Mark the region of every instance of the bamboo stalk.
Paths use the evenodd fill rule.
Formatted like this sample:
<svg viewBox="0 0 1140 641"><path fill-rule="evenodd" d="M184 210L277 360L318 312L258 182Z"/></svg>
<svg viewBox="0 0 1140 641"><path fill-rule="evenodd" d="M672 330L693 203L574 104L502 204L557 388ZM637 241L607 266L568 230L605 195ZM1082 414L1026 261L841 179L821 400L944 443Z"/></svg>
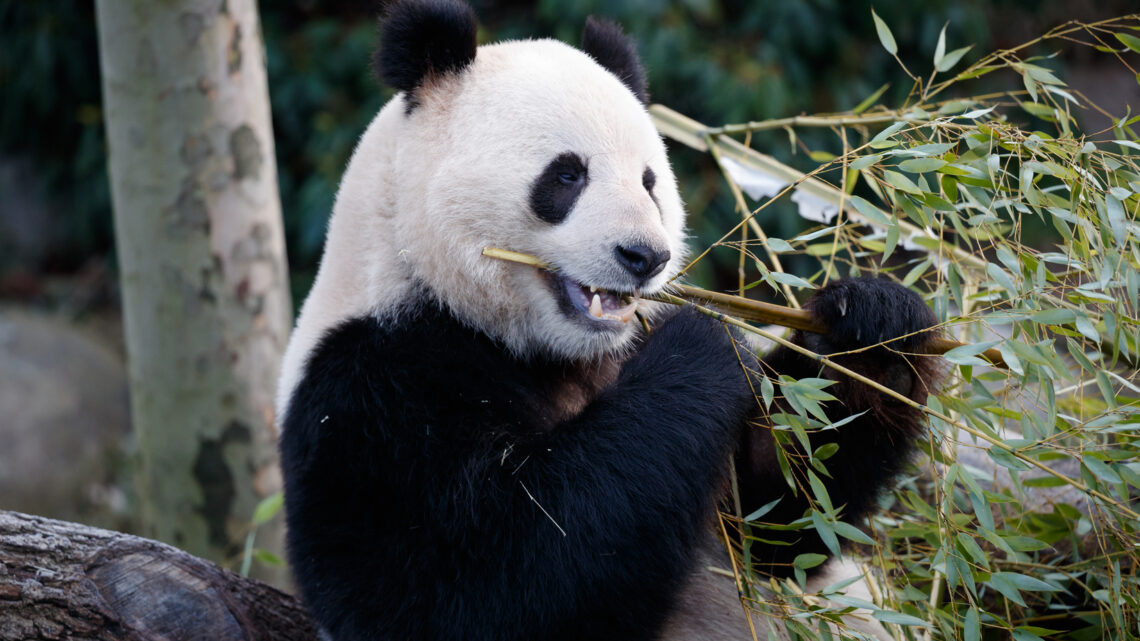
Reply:
<svg viewBox="0 0 1140 641"><path fill-rule="evenodd" d="M658 295L645 296L646 299L677 304L678 300L705 305L723 313L745 320L777 325L793 329L822 334L827 333L828 328L820 323L807 311L753 300L739 296L715 292L685 285L673 285L672 288L678 296ZM542 269L553 269L550 265L532 256L512 251L488 247L483 250L483 254L489 257L525 264ZM928 342L925 348L927 353L939 355L966 344L939 336ZM999 351L992 347L980 355L996 367L1007 367Z"/></svg>
<svg viewBox="0 0 1140 641"><path fill-rule="evenodd" d="M862 115L837 114L829 116L798 116L760 121L750 121L746 123L732 124L707 129L708 135L729 134L727 135L791 127L851 127L874 124L884 124L902 121L918 124L929 122L931 118L909 117L899 111Z"/></svg>

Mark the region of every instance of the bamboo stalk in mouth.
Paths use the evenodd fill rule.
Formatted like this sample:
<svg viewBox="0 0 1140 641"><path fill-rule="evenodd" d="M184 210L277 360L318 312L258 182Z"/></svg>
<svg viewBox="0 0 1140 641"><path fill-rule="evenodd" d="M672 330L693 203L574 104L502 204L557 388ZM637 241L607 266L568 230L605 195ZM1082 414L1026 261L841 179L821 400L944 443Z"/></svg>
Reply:
<svg viewBox="0 0 1140 641"><path fill-rule="evenodd" d="M685 285L673 285L671 289L677 297L689 302L706 306L739 319L777 325L793 329L823 334L827 332L827 327L819 323L808 311L749 299L739 296L715 292ZM530 255L501 249L488 247L483 250L483 254L490 257L529 265L542 269L553 269L550 265ZM926 353L940 355L966 344L939 335L925 345ZM1005 363L999 350L991 348L979 354L995 366L1005 368ZM664 297L649 295L645 299L666 302L675 302Z"/></svg>

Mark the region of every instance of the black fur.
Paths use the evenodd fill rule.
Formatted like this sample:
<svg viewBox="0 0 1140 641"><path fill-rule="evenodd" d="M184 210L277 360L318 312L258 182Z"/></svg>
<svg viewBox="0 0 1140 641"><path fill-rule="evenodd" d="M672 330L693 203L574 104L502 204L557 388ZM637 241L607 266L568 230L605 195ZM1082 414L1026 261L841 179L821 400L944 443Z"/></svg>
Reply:
<svg viewBox="0 0 1140 641"><path fill-rule="evenodd" d="M335 640L631 640L655 638L691 566L695 544L707 535L713 503L724 481L722 470L753 397L724 326L692 311L682 311L659 327L622 367L615 382L599 392L576 417L557 420L549 396L578 370L566 363L540 359L522 361L431 302L390 325L369 318L350 321L330 332L316 349L289 404L281 441L290 561L305 601L316 618Z"/></svg>
<svg viewBox="0 0 1140 641"><path fill-rule="evenodd" d="M381 23L381 42L372 62L381 80L392 87L412 94L429 76L456 73L466 68L475 59L477 23L474 13L469 6L456 0L397 0L390 5ZM412 96L408 104L409 112L416 104Z"/></svg>
<svg viewBox="0 0 1140 641"><path fill-rule="evenodd" d="M580 195L588 185L588 172L586 164L577 154L567 152L561 154L552 160L535 180L531 186L530 203L532 211L539 219L552 224L557 224L566 219Z"/></svg>
<svg viewBox="0 0 1140 641"><path fill-rule="evenodd" d="M617 24L607 20L598 19L591 16L586 20L582 35L582 50L619 78L645 106L649 104L649 95L646 74L634 43Z"/></svg>
<svg viewBox="0 0 1140 641"><path fill-rule="evenodd" d="M828 354L877 343L930 327L935 321L931 311L915 293L886 279L865 277L839 281L820 291L810 302L811 311L831 330L821 343L812 346ZM929 339L929 334L916 334L890 343L889 347L897 351L913 351L920 344Z"/></svg>
<svg viewBox="0 0 1140 641"><path fill-rule="evenodd" d="M814 432L810 438L812 451L828 442L840 445L836 454L824 462L830 477L816 472L843 521L857 525L875 509L877 496L900 471L913 451L913 442L922 426L922 413L787 348L780 347L763 359L763 367L772 377L781 374L794 378L821 377L837 381L825 390L840 399L823 406L833 423L858 412L867 412L839 428ZM808 309L832 330L826 335L795 333L793 341L825 356L853 350L932 327L936 322L931 310L914 292L884 279L862 278L836 282L824 288L809 302ZM804 515L809 505L803 491L793 497L777 464L775 452L778 447L768 429L753 429L745 435L744 445L736 456L742 502L747 512L783 497L774 509L760 519L765 523L788 524ZM833 360L918 402L924 402L940 377L939 367L931 357L908 356L934 337L929 331L854 354L830 356ZM810 552L827 554L827 548L813 530L786 531L764 530L755 533L760 538L791 544L751 547L760 570L781 576L793 574L791 564L797 555ZM795 446L787 451L790 459L811 455ZM787 411L782 403L772 411ZM801 469L800 480L808 487Z"/></svg>

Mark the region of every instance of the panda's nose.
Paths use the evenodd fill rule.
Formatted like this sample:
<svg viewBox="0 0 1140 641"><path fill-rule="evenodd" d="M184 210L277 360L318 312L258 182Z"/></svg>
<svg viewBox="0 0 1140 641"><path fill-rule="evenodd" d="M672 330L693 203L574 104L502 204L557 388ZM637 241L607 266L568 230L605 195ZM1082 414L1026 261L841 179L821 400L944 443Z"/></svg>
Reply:
<svg viewBox="0 0 1140 641"><path fill-rule="evenodd" d="M660 273L671 256L669 250L656 250L648 246L639 244L619 245L615 247L614 252L619 263L631 274L643 281L650 279Z"/></svg>

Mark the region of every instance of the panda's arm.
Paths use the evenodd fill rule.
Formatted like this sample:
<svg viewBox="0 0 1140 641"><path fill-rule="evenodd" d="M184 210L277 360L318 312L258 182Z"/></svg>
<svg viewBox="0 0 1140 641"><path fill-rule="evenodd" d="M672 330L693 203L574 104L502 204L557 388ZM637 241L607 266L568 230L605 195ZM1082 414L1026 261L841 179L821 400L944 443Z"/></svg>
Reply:
<svg viewBox="0 0 1140 641"><path fill-rule="evenodd" d="M785 375L794 379L820 377L836 381L825 390L839 400L823 404L828 418L835 423L855 415L859 415L836 429L820 430L809 435L812 451L829 442L838 445L838 450L823 462L829 475L813 469L843 521L857 524L876 507L878 495L900 471L913 450L913 442L923 427L921 412L790 349L781 346L763 358L763 368L769 376ZM931 327L936 321L926 304L910 290L882 279L865 278L840 281L822 289L807 306L831 331L826 335L796 333L793 341L831 359L920 403L935 390L940 374L935 357L914 356L934 334L929 332L889 343L890 348L879 347L846 355L838 355ZM747 432L736 460L742 502L747 513L778 499L776 506L759 520L766 523L787 524L803 516L808 508L806 474L808 453L801 450L795 440L784 450L802 487L794 495L783 476L776 457L777 443L763 420ZM779 575L790 575L795 556L809 552L827 554L827 548L812 529L793 531L757 530L758 538L781 541L790 545L755 545L752 552L763 570ZM779 403L771 412L789 411Z"/></svg>
<svg viewBox="0 0 1140 641"><path fill-rule="evenodd" d="M580 413L525 450L532 458L520 474L542 511L537 523L547 534L527 543L541 549L548 563L533 568L542 584L567 590L556 597L563 603L589 599L573 638L612 639L649 638L687 577L699 542L707 536L713 504L724 488L725 464L739 435L739 427L755 402L724 326L685 310L657 328L652 338L624 367L618 379Z"/></svg>
<svg viewBox="0 0 1140 641"><path fill-rule="evenodd" d="M559 424L544 424L544 399L529 378L536 374L492 343L447 319L421 317L392 330L364 320L336 331L314 355L290 405L282 440L291 561L308 605L334 638L497 638L494 627L517 620L521 638L650 638L689 567L695 543L703 534L724 466L753 398L724 326L684 311L662 325L606 388L577 416Z"/></svg>

